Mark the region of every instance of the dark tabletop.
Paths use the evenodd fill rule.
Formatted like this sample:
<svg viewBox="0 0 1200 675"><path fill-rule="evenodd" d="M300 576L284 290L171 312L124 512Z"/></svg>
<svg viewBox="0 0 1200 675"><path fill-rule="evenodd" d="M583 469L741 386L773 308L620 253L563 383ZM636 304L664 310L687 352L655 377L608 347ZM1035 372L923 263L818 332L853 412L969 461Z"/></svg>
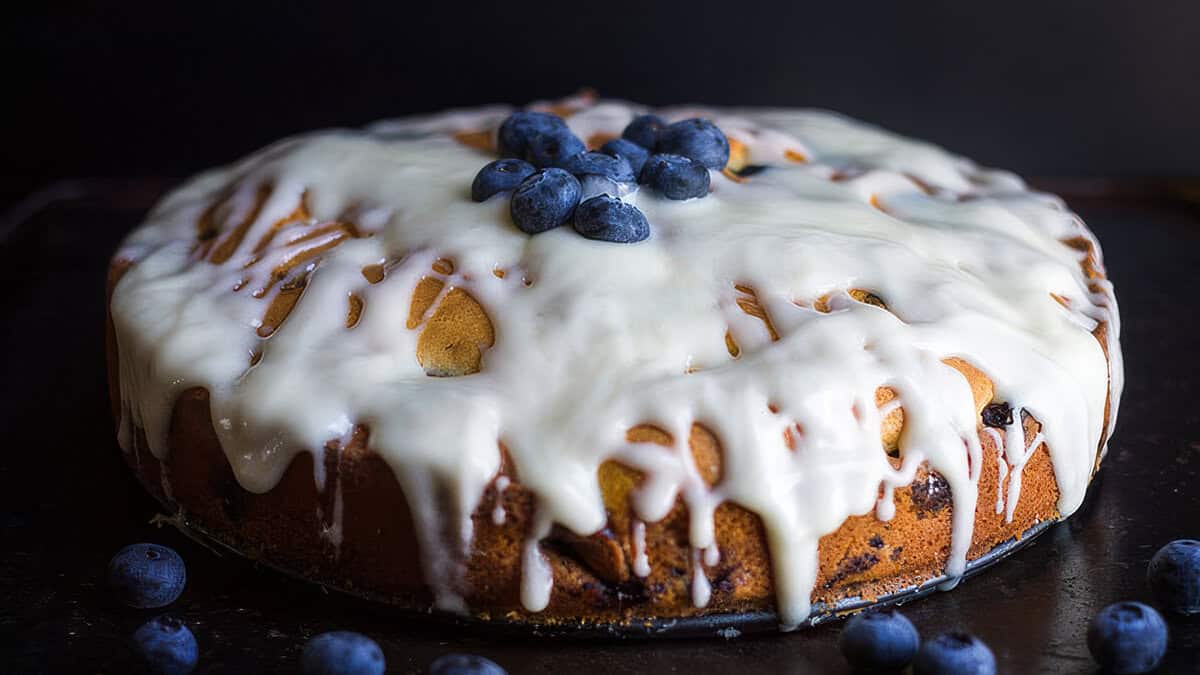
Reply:
<svg viewBox="0 0 1200 675"><path fill-rule="evenodd" d="M3 337L0 418L6 441L0 455L0 528L0 670L8 672L129 672L131 655L125 639L153 613L118 607L103 584L107 559L127 542L154 541L175 547L188 563L188 588L168 610L186 620L201 645L199 672L293 671L304 640L324 630L352 628L380 641L392 672L421 672L434 657L449 651L478 652L495 659L512 673L847 673L836 647L837 623L791 634L748 635L735 639L576 641L513 636L387 612L255 566L227 553L219 556L170 527L150 524L158 509L126 470L115 443L104 373L104 279L109 254L168 184L166 180L66 182L8 208L0 222L0 304ZM1144 578L1146 562L1159 546L1176 537L1200 538L1200 317L1200 205L1187 199L1170 199L1137 190L1081 195L1068 201L1099 234L1121 305L1127 382L1117 430L1104 465L1082 509L1065 523L1054 526L1027 547L949 593L938 593L903 608L925 637L956 627L975 632L993 648L1003 673L1092 672L1084 637L1089 618L1102 606L1121 599L1149 600ZM1171 646L1161 672L1200 672L1200 622L1170 618Z"/></svg>

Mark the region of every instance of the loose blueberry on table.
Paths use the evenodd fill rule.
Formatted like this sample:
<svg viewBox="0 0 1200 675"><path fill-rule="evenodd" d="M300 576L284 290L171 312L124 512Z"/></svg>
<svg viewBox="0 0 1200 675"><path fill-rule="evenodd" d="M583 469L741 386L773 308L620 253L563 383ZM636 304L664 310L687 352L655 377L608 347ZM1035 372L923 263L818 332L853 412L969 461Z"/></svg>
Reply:
<svg viewBox="0 0 1200 675"><path fill-rule="evenodd" d="M974 636L963 632L947 632L939 635L921 645L913 664L913 675L994 675L997 671L995 658L988 646Z"/></svg>
<svg viewBox="0 0 1200 675"><path fill-rule="evenodd" d="M447 654L436 659L429 667L428 675L507 675L503 668L491 660L481 656L464 654Z"/></svg>
<svg viewBox="0 0 1200 675"><path fill-rule="evenodd" d="M127 546L119 551L108 563L108 582L121 602L132 607L146 609L163 607L175 601L181 593L186 583L186 569L182 558L173 550L167 547L150 543L140 543Z"/></svg>
<svg viewBox="0 0 1200 675"><path fill-rule="evenodd" d="M897 611L889 610L871 611L858 614L847 621L839 637L839 649L850 665L860 671L894 671L902 669L912 660L919 647L919 636L917 630L909 620Z"/></svg>
<svg viewBox="0 0 1200 675"><path fill-rule="evenodd" d="M1185 539L1173 541L1162 547L1152 558L1148 567L1147 578L1148 584L1158 601L1167 609L1178 614L1189 615L1200 613L1200 541Z"/></svg>
<svg viewBox="0 0 1200 675"><path fill-rule="evenodd" d="M133 645L146 670L157 675L184 675L193 671L198 661L198 644L190 629L178 619L170 616L159 616L147 622L137 629L133 635Z"/></svg>
<svg viewBox="0 0 1200 675"><path fill-rule="evenodd" d="M320 634L311 639L305 646L300 659L300 671L305 675L379 675L385 672L386 665L382 651L376 642L364 635L350 631L334 631Z"/></svg>
<svg viewBox="0 0 1200 675"><path fill-rule="evenodd" d="M1106 607L1097 614L1088 629L1087 638L1088 648L1096 662L1107 672L1119 675L1150 672L1158 666L1166 651L1168 638L1166 625L1162 617L1153 608L1138 602L1119 602Z"/></svg>

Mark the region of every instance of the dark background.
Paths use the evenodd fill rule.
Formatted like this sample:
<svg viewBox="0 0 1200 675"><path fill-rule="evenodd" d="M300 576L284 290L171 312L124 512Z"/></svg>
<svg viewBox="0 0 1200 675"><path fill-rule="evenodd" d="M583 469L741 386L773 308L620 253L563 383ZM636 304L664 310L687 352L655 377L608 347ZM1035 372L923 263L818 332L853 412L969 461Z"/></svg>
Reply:
<svg viewBox="0 0 1200 675"><path fill-rule="evenodd" d="M513 672L845 673L834 625L789 635L624 644L503 638L406 617L392 617L230 556L219 558L175 532L147 524L159 508L125 469L113 439L103 368L103 280L108 254L175 178L237 157L288 133L458 105L556 97L588 84L606 95L643 100L830 107L935 142L984 162L1041 177L1113 177L1066 198L1099 233L1122 302L1128 383L1117 432L1087 504L1068 522L1051 528L1028 548L960 588L904 607L925 637L951 628L974 631L996 651L1003 672L1095 672L1082 637L1094 612L1117 599L1149 600L1143 574L1150 555L1167 540L1200 536L1200 415L1196 409L1199 323L1190 299L1200 296L1200 189L1195 181L1155 179L1200 177L1200 1L971 3L779 3L693 1L682 8L656 3L507 3L481 7L447 0L419 8L396 0L354 10L347 4L59 3L0 11L0 248L0 568L0 669L9 672L130 672L129 634L151 614L115 606L102 576L110 554L133 540L159 541L179 549L190 567L188 589L169 610L186 620L201 644L201 672L293 672L303 642L322 630L357 629L377 637L396 671L418 673L447 650L485 653ZM1161 673L1194 673L1200 658L1200 622L1172 618L1170 651ZM24 194L57 181L90 176L101 180L72 181L10 209ZM1094 185L1095 181L1043 180L1046 187Z"/></svg>
<svg viewBox="0 0 1200 675"><path fill-rule="evenodd" d="M322 126L357 125L383 117L496 101L516 103L565 95L586 84L607 95L654 103L694 102L827 107L937 142L985 163L1039 176L1186 176L1200 173L1200 1L1110 2L791 2L531 2L442 2L211 3L33 3L4 20L0 40L4 88L4 190L14 196L56 178L105 175L182 175L236 158L285 134Z"/></svg>

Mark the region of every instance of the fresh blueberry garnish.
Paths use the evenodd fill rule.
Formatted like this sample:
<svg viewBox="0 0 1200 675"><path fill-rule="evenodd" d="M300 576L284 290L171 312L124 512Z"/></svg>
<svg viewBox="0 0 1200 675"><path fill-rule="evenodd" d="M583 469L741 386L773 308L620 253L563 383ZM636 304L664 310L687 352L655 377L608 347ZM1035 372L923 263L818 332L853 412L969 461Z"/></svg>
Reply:
<svg viewBox="0 0 1200 675"><path fill-rule="evenodd" d="M375 641L359 633L348 631L335 631L320 634L311 639L305 646L300 659L300 671L305 675L379 675L385 672L385 660L381 649Z"/></svg>
<svg viewBox="0 0 1200 675"><path fill-rule="evenodd" d="M730 146L724 133L710 121L700 118L692 118L673 123L661 131L655 150L660 153L681 155L693 159L711 169L721 169L729 162Z"/></svg>
<svg viewBox="0 0 1200 675"><path fill-rule="evenodd" d="M172 548L150 543L139 543L127 546L119 551L109 562L108 571L109 583L122 603L135 608L159 608L174 602L182 592L186 582L186 569L182 559Z"/></svg>
<svg viewBox="0 0 1200 675"><path fill-rule="evenodd" d="M634 118L622 132L622 137L651 151L656 147L661 130L667 126L666 121L656 115L646 114Z"/></svg>
<svg viewBox="0 0 1200 675"><path fill-rule="evenodd" d="M178 619L170 616L161 616L150 620L137 629L133 635L133 647L149 672L161 675L182 675L192 672L198 661L198 645L194 636L190 629Z"/></svg>
<svg viewBox="0 0 1200 675"><path fill-rule="evenodd" d="M921 645L913 663L913 675L994 675L996 671L996 662L993 653L982 641L972 635L960 632L947 632L939 635Z"/></svg>
<svg viewBox="0 0 1200 675"><path fill-rule="evenodd" d="M482 202L500 192L512 190L523 180L537 170L534 166L520 159L507 158L494 161L484 166L476 176L472 184L471 191L472 199L477 202Z"/></svg>
<svg viewBox="0 0 1200 675"><path fill-rule="evenodd" d="M1153 608L1138 602L1119 602L1106 607L1099 612L1090 624L1087 635L1088 648L1096 662L1108 672L1120 674L1144 673L1156 668L1164 655L1167 647L1167 627L1162 617Z"/></svg>
<svg viewBox="0 0 1200 675"><path fill-rule="evenodd" d="M521 182L513 193L510 209L513 220L519 229L528 234L536 234L559 226L568 221L580 200L581 188L579 181L567 171L557 168L539 170Z"/></svg>
<svg viewBox="0 0 1200 675"><path fill-rule="evenodd" d="M840 651L853 668L860 670L876 670L887 671L900 670L912 660L919 646L919 635L912 623L899 612L889 609L858 614L848 621L842 631L839 640Z"/></svg>
<svg viewBox="0 0 1200 675"><path fill-rule="evenodd" d="M609 195L600 195L589 199L581 203L576 210L574 220L574 228L586 238L617 243L631 243L641 241L647 238L650 232L649 225L641 211L634 206Z"/></svg>
<svg viewBox="0 0 1200 675"><path fill-rule="evenodd" d="M585 144L564 125L563 127L534 135L529 139L526 150L526 158L536 166L540 168L559 167L568 159L587 150Z"/></svg>
<svg viewBox="0 0 1200 675"><path fill-rule="evenodd" d="M668 154L655 154L648 158L639 177L639 182L660 192L669 199L680 200L706 196L709 188L710 178L708 171L702 164L684 156Z"/></svg>
<svg viewBox="0 0 1200 675"><path fill-rule="evenodd" d="M1200 541L1182 539L1173 541L1162 547L1152 558L1149 564L1147 578L1150 588L1159 601L1172 612L1187 615L1200 613Z"/></svg>
<svg viewBox="0 0 1200 675"><path fill-rule="evenodd" d="M987 404L983 410L981 416L984 425L995 428L1003 428L1013 423L1013 411L1009 404L1005 402Z"/></svg>
<svg viewBox="0 0 1200 675"><path fill-rule="evenodd" d="M561 165L562 168L579 177L586 175L596 175L603 176L617 182L633 183L637 178L628 160L599 152L584 152L566 159Z"/></svg>
<svg viewBox="0 0 1200 675"><path fill-rule="evenodd" d="M429 667L429 675L507 675L506 671L496 663L482 656L462 654L449 654L437 658Z"/></svg>
<svg viewBox="0 0 1200 675"><path fill-rule="evenodd" d="M614 157L618 157L626 160L630 166L635 176L639 175L649 155L649 150L644 147L624 138L618 138L606 142L601 148L601 152Z"/></svg>
<svg viewBox="0 0 1200 675"><path fill-rule="evenodd" d="M548 134L567 129L563 119L551 113L530 111L519 111L510 115L501 125L498 132L498 153L503 157L523 158L526 154L529 142L534 136Z"/></svg>

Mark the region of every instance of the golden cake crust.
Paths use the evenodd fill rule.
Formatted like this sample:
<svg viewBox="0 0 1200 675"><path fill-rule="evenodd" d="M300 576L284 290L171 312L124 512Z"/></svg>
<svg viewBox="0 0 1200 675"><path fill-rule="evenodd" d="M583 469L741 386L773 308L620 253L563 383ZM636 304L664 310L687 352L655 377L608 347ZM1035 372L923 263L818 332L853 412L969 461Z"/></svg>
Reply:
<svg viewBox="0 0 1200 675"><path fill-rule="evenodd" d="M276 487L260 495L239 486L213 428L207 391L197 387L184 392L175 404L168 441L169 453L161 462L152 455L139 428L133 450L124 457L147 490L185 523L246 556L305 579L368 598L410 608L430 608L433 599L423 580L418 544L407 500L389 465L368 449L369 430L360 426L345 447L333 441L326 448L326 486L340 484L342 504L340 543L331 540L334 491L316 489L312 452L298 453ZM716 509L715 530L720 560L703 568L713 590L707 607L695 608L691 601L691 566L686 507L680 497L666 519L645 525L645 552L653 564L647 577L640 578L631 570L635 552L628 495L642 478L638 472L611 460L602 465L598 475L608 514L608 526L585 538L557 526L542 547L553 573L554 588L548 608L535 614L523 609L520 599L521 549L531 526L534 502L505 454L500 474L510 483L501 492L493 479L472 518L475 532L461 592L475 617L542 624L634 624L663 618L773 610L775 600L764 529L757 515L729 502ZM828 604L855 597L871 600L940 576L949 556L952 502L948 483L922 465L911 485L895 488L895 517L884 523L872 513L854 516L819 541L819 573L811 600ZM1047 446L1041 443L1024 467L1022 492L1011 522L995 509L1002 457L990 434L980 432L982 457L974 531L968 559L973 560L1041 522L1057 518L1058 491ZM441 318L431 322L420 359L435 369L466 372L478 368L478 351L460 348L463 335L479 340L478 305L468 297L451 301ZM710 485L720 479L720 446L715 436L696 424L688 441L699 470ZM979 410L990 401L992 388L985 375L957 358L948 362L968 378ZM119 371L110 320L108 358L115 413L119 413ZM885 418L882 435L885 447L894 447L904 419L900 409ZM670 437L659 429L641 425L630 430L630 441L670 443ZM110 269L109 292L130 264L118 259ZM1024 421L1026 444L1036 436L1040 424L1030 415ZM431 289L418 286L413 303L426 302ZM497 502L506 514L502 524L492 521ZM888 401L895 393L881 388L876 402ZM1084 263L1091 277L1101 275L1094 263ZM1101 346L1105 345L1103 323L1095 331Z"/></svg>

